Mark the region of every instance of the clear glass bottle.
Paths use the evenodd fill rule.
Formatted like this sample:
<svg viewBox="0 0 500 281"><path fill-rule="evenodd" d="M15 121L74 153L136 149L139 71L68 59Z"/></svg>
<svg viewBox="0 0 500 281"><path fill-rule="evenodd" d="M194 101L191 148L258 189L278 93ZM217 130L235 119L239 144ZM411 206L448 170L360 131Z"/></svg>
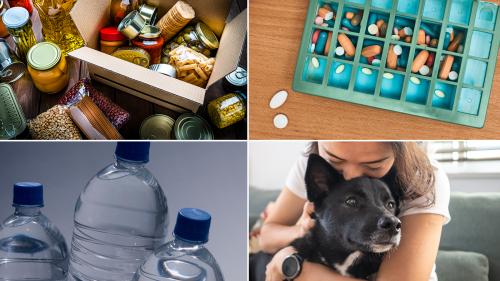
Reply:
<svg viewBox="0 0 500 281"><path fill-rule="evenodd" d="M208 105L208 112L212 122L216 127L220 128L224 128L235 123L240 121L244 119L246 112L246 97L243 93L239 92L235 92L223 96L210 102Z"/></svg>
<svg viewBox="0 0 500 281"><path fill-rule="evenodd" d="M0 226L0 277L2 280L31 281L35 280L42 281L53 281L66 280L67 274L67 263L68 259L66 242L63 236L55 225L45 216L41 213L40 208L43 207L43 187L40 183L24 182L14 184L14 192L13 205L16 209L14 214L8 217Z"/></svg>
<svg viewBox="0 0 500 281"><path fill-rule="evenodd" d="M42 25L42 33L46 42L50 42L58 45L64 55L83 46L84 45L84 41L74 23L69 13L77 1L78 0L33 0L33 3L39 14Z"/></svg>
<svg viewBox="0 0 500 281"><path fill-rule="evenodd" d="M222 281L224 280L221 270L212 254L205 248L204 244L208 242L209 231L211 219L210 215L206 212L202 210L191 208L184 208L179 211L176 224L174 231L175 240L167 243L155 250L139 268L132 281Z"/></svg>
<svg viewBox="0 0 500 281"><path fill-rule="evenodd" d="M30 48L36 44L36 39L32 30L32 23L30 19L29 14L27 10L21 7L15 7L7 10L3 16L2 20L6 27L8 31L12 36L17 48L17 53L20 59L25 63L27 63L26 55Z"/></svg>
<svg viewBox="0 0 500 281"><path fill-rule="evenodd" d="M112 0L110 7L110 15L111 25L117 27L124 18L131 12L135 10L138 10L141 5L143 4L142 1L136 0Z"/></svg>
<svg viewBox="0 0 500 281"><path fill-rule="evenodd" d="M75 226L73 236L68 280L130 280L139 266L155 248L164 243L167 234L168 222L168 211L167 202L162 189L152 174L144 166L149 160L149 142L118 142L115 154L116 162L103 169L91 179L82 192L76 203L74 218Z"/></svg>

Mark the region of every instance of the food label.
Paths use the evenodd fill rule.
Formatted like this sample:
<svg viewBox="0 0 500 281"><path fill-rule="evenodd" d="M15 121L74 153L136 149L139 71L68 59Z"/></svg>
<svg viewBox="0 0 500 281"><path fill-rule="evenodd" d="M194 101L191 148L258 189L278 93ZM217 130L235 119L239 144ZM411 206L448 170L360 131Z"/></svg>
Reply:
<svg viewBox="0 0 500 281"><path fill-rule="evenodd" d="M158 44L158 41L143 41L142 44L147 46L149 45L153 45Z"/></svg>

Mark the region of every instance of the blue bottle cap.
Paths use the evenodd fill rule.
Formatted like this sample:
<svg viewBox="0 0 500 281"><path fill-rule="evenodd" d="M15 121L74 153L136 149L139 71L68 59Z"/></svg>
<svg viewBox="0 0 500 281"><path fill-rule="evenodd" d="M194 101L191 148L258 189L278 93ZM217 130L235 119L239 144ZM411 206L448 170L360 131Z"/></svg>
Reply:
<svg viewBox="0 0 500 281"><path fill-rule="evenodd" d="M177 238L189 242L201 243L205 243L208 241L211 218L210 214L202 210L193 208L184 208L179 211L173 235Z"/></svg>
<svg viewBox="0 0 500 281"><path fill-rule="evenodd" d="M150 142L118 142L116 147L115 156L119 158L131 161L142 162L149 162L149 156Z"/></svg>
<svg viewBox="0 0 500 281"><path fill-rule="evenodd" d="M4 13L4 14L2 18L3 23L9 28L16 28L24 26L28 21L30 18L29 13L25 8L21 7L14 7L9 9Z"/></svg>
<svg viewBox="0 0 500 281"><path fill-rule="evenodd" d="M39 183L31 182L19 182L14 184L14 190L13 205L14 207L22 205L27 206L43 206L44 203L43 198L43 185Z"/></svg>

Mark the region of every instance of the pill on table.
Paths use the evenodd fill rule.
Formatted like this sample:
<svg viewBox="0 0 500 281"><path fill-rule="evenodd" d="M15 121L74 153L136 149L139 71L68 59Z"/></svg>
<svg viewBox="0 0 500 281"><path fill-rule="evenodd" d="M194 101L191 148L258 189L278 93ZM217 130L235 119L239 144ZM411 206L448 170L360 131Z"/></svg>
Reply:
<svg viewBox="0 0 500 281"><path fill-rule="evenodd" d="M351 31L349 29L345 27L341 27L342 30L347 31Z"/></svg>
<svg viewBox="0 0 500 281"><path fill-rule="evenodd" d="M367 60L369 64L373 64L372 63L375 58L373 57L368 57Z"/></svg>
<svg viewBox="0 0 500 281"><path fill-rule="evenodd" d="M388 24L386 23L384 23L381 28L380 30L382 37L385 37L387 32Z"/></svg>
<svg viewBox="0 0 500 281"><path fill-rule="evenodd" d="M396 70L404 72L407 70L405 68L401 67L397 66L399 67L396 67Z"/></svg>
<svg viewBox="0 0 500 281"><path fill-rule="evenodd" d="M361 55L368 58L369 57L373 57L381 53L383 48L378 45L371 45L373 46L364 47L361 52Z"/></svg>
<svg viewBox="0 0 500 281"><path fill-rule="evenodd" d="M375 26L378 19L377 14L375 13L370 13L369 18L368 16L368 21L367 25L375 24Z"/></svg>
<svg viewBox="0 0 500 281"><path fill-rule="evenodd" d="M279 92L274 95L270 102L270 107L274 109L280 107L286 100L288 96L288 95L287 91L284 90Z"/></svg>
<svg viewBox="0 0 500 281"><path fill-rule="evenodd" d="M378 20L376 24L379 29L381 29L383 24L386 22L382 19L381 19L379 20Z"/></svg>
<svg viewBox="0 0 500 281"><path fill-rule="evenodd" d="M416 73L420 70L427 60L429 53L427 50L422 50L417 56L414 60L413 62L411 71L414 73Z"/></svg>
<svg viewBox="0 0 500 281"><path fill-rule="evenodd" d="M285 115L281 114L279 114L275 116L274 121L274 125L279 129L285 128L286 127L288 123L288 119Z"/></svg>
<svg viewBox="0 0 500 281"><path fill-rule="evenodd" d="M315 21L314 21L316 25L322 25L323 23L323 18L319 16L318 15L315 19Z"/></svg>
<svg viewBox="0 0 500 281"><path fill-rule="evenodd" d="M376 24L373 24L368 27L368 31L371 35L375 35L377 34L379 30Z"/></svg>
<svg viewBox="0 0 500 281"><path fill-rule="evenodd" d="M441 70L438 77L444 80L448 79L449 74L454 61L454 57L451 55L446 55L446 57L441 68Z"/></svg>
<svg viewBox="0 0 500 281"><path fill-rule="evenodd" d="M439 40L438 42L438 39L432 39L430 43L430 46L434 48L437 48Z"/></svg>
<svg viewBox="0 0 500 281"><path fill-rule="evenodd" d="M393 29L393 34L395 35L399 35L399 31L395 26Z"/></svg>
<svg viewBox="0 0 500 281"><path fill-rule="evenodd" d="M440 90L435 90L436 97L437 96L440 98L444 98L445 96L444 92L443 92Z"/></svg>
<svg viewBox="0 0 500 281"><path fill-rule="evenodd" d="M449 38L451 38L451 34L450 33L446 33L445 36L443 45L443 49L446 50L448 47L450 43Z"/></svg>
<svg viewBox="0 0 500 281"><path fill-rule="evenodd" d="M462 54L463 53L463 49L464 49L463 45L460 45L457 49L457 53L458 53Z"/></svg>
<svg viewBox="0 0 500 281"><path fill-rule="evenodd" d="M398 56L402 54L402 49L401 45L394 45L393 50L394 53Z"/></svg>
<svg viewBox="0 0 500 281"><path fill-rule="evenodd" d="M381 59L375 59L372 61L372 65L375 66L380 66L381 61L379 60Z"/></svg>
<svg viewBox="0 0 500 281"><path fill-rule="evenodd" d="M399 35L392 35L391 38L392 40L399 41L400 39Z"/></svg>
<svg viewBox="0 0 500 281"><path fill-rule="evenodd" d="M419 73L425 76L428 75L430 70L428 66L426 65L424 65L420 68Z"/></svg>
<svg viewBox="0 0 500 281"><path fill-rule="evenodd" d="M423 29L420 29L418 34L417 43L418 44L425 44L426 33L425 32Z"/></svg>
<svg viewBox="0 0 500 281"><path fill-rule="evenodd" d="M457 80L458 76L458 73L454 71L451 71L449 74L448 78L453 81Z"/></svg>
<svg viewBox="0 0 500 281"><path fill-rule="evenodd" d="M312 43L315 44L316 44L320 33L321 33L321 30L317 29L319 30L316 30L313 34L312 39Z"/></svg>
<svg viewBox="0 0 500 281"><path fill-rule="evenodd" d="M431 40L430 36L428 35L426 35L425 40L425 44L429 45Z"/></svg>
<svg viewBox="0 0 500 281"><path fill-rule="evenodd" d="M350 20L354 17L354 13L352 12L347 12L345 16L345 18L346 18Z"/></svg>
<svg viewBox="0 0 500 281"><path fill-rule="evenodd" d="M350 55L350 56L354 56L356 50L353 44L349 38L345 34L341 33L339 33L337 39L338 41L344 49L346 53Z"/></svg>
<svg viewBox="0 0 500 281"><path fill-rule="evenodd" d="M408 36L405 38L405 42L407 43L411 43L412 39L412 36Z"/></svg>
<svg viewBox="0 0 500 281"><path fill-rule="evenodd" d="M315 68L318 68L319 66L319 62L317 58L316 57L312 57L311 62Z"/></svg>
<svg viewBox="0 0 500 281"><path fill-rule="evenodd" d="M363 10L359 10L356 14L351 20L351 24L354 26L358 26L360 23L362 19L363 14Z"/></svg>
<svg viewBox="0 0 500 281"><path fill-rule="evenodd" d="M426 64L428 67L432 67L433 64L435 60L435 53L432 52L431 51L427 60Z"/></svg>
<svg viewBox="0 0 500 281"><path fill-rule="evenodd" d="M457 34L453 40L454 41L451 41L447 49L448 51L455 52L458 48L464 39L465 37L464 33L461 32Z"/></svg>
<svg viewBox="0 0 500 281"><path fill-rule="evenodd" d="M328 27L328 24L326 23L322 23L321 26Z"/></svg>
<svg viewBox="0 0 500 281"><path fill-rule="evenodd" d="M340 65L336 68L335 72L338 74L344 71L345 67L345 66L346 65L342 64Z"/></svg>
<svg viewBox="0 0 500 281"><path fill-rule="evenodd" d="M389 79L393 79L394 77L395 76L391 73L384 73L383 76L384 78Z"/></svg>
<svg viewBox="0 0 500 281"><path fill-rule="evenodd" d="M311 44L310 53L314 53L315 49L315 44L313 44L315 43Z"/></svg>
<svg viewBox="0 0 500 281"><path fill-rule="evenodd" d="M326 43L324 50L324 55L327 56L328 56L331 43L332 39L332 32L328 32L328 35Z"/></svg>
<svg viewBox="0 0 500 281"><path fill-rule="evenodd" d="M391 44L389 47L388 55L387 60L387 67L390 69L396 69L397 67L397 55L394 53L393 48L394 50L394 45Z"/></svg>
<svg viewBox="0 0 500 281"><path fill-rule="evenodd" d="M322 17L325 20L332 20L333 18L333 12L332 12L327 9L322 7L318 9L318 16Z"/></svg>
<svg viewBox="0 0 500 281"><path fill-rule="evenodd" d="M340 46L336 48L335 53L337 56L341 56L345 54L345 51L343 47Z"/></svg>
<svg viewBox="0 0 500 281"><path fill-rule="evenodd" d="M372 75L373 73L373 71L371 69L367 68L362 68L362 72L367 75Z"/></svg>
<svg viewBox="0 0 500 281"><path fill-rule="evenodd" d="M411 82L418 85L419 83L420 85L420 80L416 77L411 77L410 80Z"/></svg>

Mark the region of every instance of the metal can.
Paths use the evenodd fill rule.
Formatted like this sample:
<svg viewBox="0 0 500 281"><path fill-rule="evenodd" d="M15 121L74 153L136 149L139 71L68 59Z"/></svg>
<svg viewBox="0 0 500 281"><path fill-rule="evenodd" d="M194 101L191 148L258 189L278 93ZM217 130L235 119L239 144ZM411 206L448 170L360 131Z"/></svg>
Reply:
<svg viewBox="0 0 500 281"><path fill-rule="evenodd" d="M173 66L167 64L163 64L159 63L161 64L154 64L150 66L149 65L149 69L171 77L176 78L177 74L177 72Z"/></svg>
<svg viewBox="0 0 500 281"><path fill-rule="evenodd" d="M146 23L146 25L154 25L156 21L157 13L157 8L152 6L146 5L148 4L143 4L139 9L138 11L141 16L145 19Z"/></svg>
<svg viewBox="0 0 500 281"><path fill-rule="evenodd" d="M160 114L149 116L149 117L145 119L141 125L140 130L140 139L145 140L167 140L171 139L172 134L175 122L175 120L168 116Z"/></svg>
<svg viewBox="0 0 500 281"><path fill-rule="evenodd" d="M118 27L118 31L120 32L130 40L131 40L138 36L142 30L146 25L146 21L137 11L133 11L125 17L119 25Z"/></svg>
<svg viewBox="0 0 500 281"><path fill-rule="evenodd" d="M224 88L230 92L239 91L241 91L246 87L247 83L247 70L243 67L239 66L236 70L229 74L225 76L222 80L222 84Z"/></svg>
<svg viewBox="0 0 500 281"><path fill-rule="evenodd" d="M151 60L151 56L150 55L146 50L136 47L121 47L114 52L113 51L112 56L119 58L126 61L131 62L140 66L144 67L148 67Z"/></svg>
<svg viewBox="0 0 500 281"><path fill-rule="evenodd" d="M172 132L172 138L179 140L214 140L213 132L209 124L201 117L193 113L187 113L180 116L176 121L174 125L174 129Z"/></svg>
<svg viewBox="0 0 500 281"><path fill-rule="evenodd" d="M4 140L14 138L18 135L22 133L26 129L27 125L26 119L18 100L12 88L9 84L0 84L0 140Z"/></svg>
<svg viewBox="0 0 500 281"><path fill-rule="evenodd" d="M0 38L0 81L2 82L9 83L13 82L17 80L23 76L26 70L26 66L20 59L17 55L7 44L5 39Z"/></svg>

